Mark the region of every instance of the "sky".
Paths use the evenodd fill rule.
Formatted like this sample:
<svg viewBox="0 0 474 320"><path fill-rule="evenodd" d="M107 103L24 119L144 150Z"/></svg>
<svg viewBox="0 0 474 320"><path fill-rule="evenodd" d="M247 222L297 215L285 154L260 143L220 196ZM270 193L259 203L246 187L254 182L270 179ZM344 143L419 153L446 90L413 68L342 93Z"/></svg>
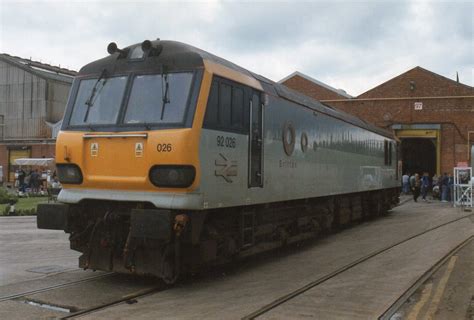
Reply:
<svg viewBox="0 0 474 320"><path fill-rule="evenodd" d="M277 82L296 70L336 88L341 88L351 95L356 96L414 67L419 66L455 80L457 72L462 83L474 86L474 1L383 1L187 1L75 1L20 1L0 0L0 52L77 70L89 62L107 56L106 47L112 41L123 47L149 39L159 38L184 42L212 53Z"/></svg>

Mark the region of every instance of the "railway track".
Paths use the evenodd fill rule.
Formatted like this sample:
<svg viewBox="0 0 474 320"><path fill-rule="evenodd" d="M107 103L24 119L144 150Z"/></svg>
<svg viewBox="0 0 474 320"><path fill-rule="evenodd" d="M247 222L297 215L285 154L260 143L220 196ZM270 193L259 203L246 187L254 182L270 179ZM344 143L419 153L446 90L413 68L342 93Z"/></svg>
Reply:
<svg viewBox="0 0 474 320"><path fill-rule="evenodd" d="M98 275L79 280L50 286L28 291L26 291L19 293L10 295L2 296L0 298L0 302L15 299L34 294L41 293L49 291L67 287L99 279L112 276L115 273L106 273L104 274Z"/></svg>
<svg viewBox="0 0 474 320"><path fill-rule="evenodd" d="M396 313L404 304L415 292L419 288L430 278L446 263L459 251L467 245L474 240L474 236L472 236L467 239L454 248L442 259L437 262L433 267L428 270L409 288L392 304L390 308L386 310L384 314L379 317L379 320L388 320L392 318Z"/></svg>
<svg viewBox="0 0 474 320"><path fill-rule="evenodd" d="M299 296L309 290L327 281L336 277L346 271L383 253L393 248L406 243L416 238L443 227L463 219L474 217L474 214L470 214L431 228L381 249L375 251L350 263L345 265L330 273L317 279L312 281L305 285L279 298L251 313L243 317L242 320L249 320L258 318L271 310ZM453 255L473 239L472 235L456 247L419 279L416 284L409 289L393 304L391 308L384 313L379 319L389 319L410 295L428 278Z"/></svg>
<svg viewBox="0 0 474 320"><path fill-rule="evenodd" d="M241 319L255 319L263 315L273 309L297 297L307 291L327 281L336 277L346 271L393 248L406 243L416 238L463 219L469 218L474 219L474 214L470 214L441 224L423 231L393 244L377 250L339 268L334 271L316 279L297 289L277 299L253 312L246 315ZM134 304L137 300L164 290L169 287L164 284L160 284L155 286L149 287L121 297L110 302L81 309L74 309L63 315L60 319L72 319L91 314L125 303ZM381 319L389 319L415 290L448 259L470 241L474 238L470 237L447 254L445 258L440 261L428 271L411 287L379 318ZM112 273L102 275L81 280L22 293L4 297L0 297L0 301L18 298L28 295L66 287L81 283L95 280L99 278L112 276Z"/></svg>
<svg viewBox="0 0 474 320"><path fill-rule="evenodd" d="M78 317L96 312L104 309L109 308L122 303L128 303L132 304L137 302L136 299L144 297L155 293L163 290L167 287L164 283L163 285L158 285L155 287L145 289L132 294L130 294L109 303L104 304L81 310L75 312L60 318L61 319L72 319Z"/></svg>

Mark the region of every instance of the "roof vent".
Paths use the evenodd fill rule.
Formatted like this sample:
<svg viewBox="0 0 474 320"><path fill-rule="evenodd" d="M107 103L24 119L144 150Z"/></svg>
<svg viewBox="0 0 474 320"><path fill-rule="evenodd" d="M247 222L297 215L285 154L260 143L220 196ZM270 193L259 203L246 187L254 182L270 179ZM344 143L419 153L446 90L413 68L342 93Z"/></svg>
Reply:
<svg viewBox="0 0 474 320"><path fill-rule="evenodd" d="M161 52L163 48L161 44L157 43L159 40L159 38L157 42L156 40L155 43L149 40L146 40L142 42L141 47L143 51L143 52L147 53L149 57L152 56L158 56Z"/></svg>

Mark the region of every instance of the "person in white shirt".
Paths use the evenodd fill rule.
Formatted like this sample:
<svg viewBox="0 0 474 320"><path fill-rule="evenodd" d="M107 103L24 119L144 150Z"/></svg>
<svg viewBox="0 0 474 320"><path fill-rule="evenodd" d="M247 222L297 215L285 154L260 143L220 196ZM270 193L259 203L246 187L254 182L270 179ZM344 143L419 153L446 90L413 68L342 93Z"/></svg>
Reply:
<svg viewBox="0 0 474 320"><path fill-rule="evenodd" d="M406 173L402 176L402 190L404 194L408 194L410 189L409 175L410 174Z"/></svg>

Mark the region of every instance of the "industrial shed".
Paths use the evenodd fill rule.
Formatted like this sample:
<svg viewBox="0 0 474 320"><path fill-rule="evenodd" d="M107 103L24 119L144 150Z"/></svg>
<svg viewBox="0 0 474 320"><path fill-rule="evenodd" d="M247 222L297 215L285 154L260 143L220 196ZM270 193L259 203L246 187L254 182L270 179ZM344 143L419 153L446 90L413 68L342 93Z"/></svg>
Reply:
<svg viewBox="0 0 474 320"><path fill-rule="evenodd" d="M33 157L37 158L48 157L54 157L55 149L55 129L62 118L72 82L76 72L74 71L6 54L0 54L0 165L3 170L3 182L13 182L16 168L15 159Z"/></svg>
<svg viewBox="0 0 474 320"><path fill-rule="evenodd" d="M432 175L453 171L453 167L467 165L474 162L471 154L474 150L474 88L464 84L457 80L447 78L421 67L417 66L355 97L351 97L342 90L331 87L300 73L294 73L280 81L280 83L333 107L354 115L368 122L385 129L392 130L401 142L399 153L404 172L428 172Z"/></svg>

